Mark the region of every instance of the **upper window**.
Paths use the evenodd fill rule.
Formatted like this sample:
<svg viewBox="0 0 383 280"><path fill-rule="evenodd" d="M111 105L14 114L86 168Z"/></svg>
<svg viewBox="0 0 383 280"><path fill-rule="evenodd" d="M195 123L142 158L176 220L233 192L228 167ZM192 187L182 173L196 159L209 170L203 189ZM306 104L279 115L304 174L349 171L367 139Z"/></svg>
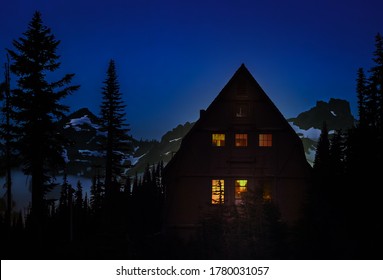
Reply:
<svg viewBox="0 0 383 280"><path fill-rule="evenodd" d="M215 146L225 146L225 134L212 134L212 145Z"/></svg>
<svg viewBox="0 0 383 280"><path fill-rule="evenodd" d="M247 188L248 182L247 180L235 180L235 199L238 203L242 201L242 194L246 192L247 192Z"/></svg>
<svg viewBox="0 0 383 280"><path fill-rule="evenodd" d="M248 134L235 134L235 146L240 147L244 147L248 146Z"/></svg>
<svg viewBox="0 0 383 280"><path fill-rule="evenodd" d="M224 204L224 180L212 180L212 198L211 203L214 204Z"/></svg>
<svg viewBox="0 0 383 280"><path fill-rule="evenodd" d="M262 147L272 147L272 134L259 134L259 146Z"/></svg>

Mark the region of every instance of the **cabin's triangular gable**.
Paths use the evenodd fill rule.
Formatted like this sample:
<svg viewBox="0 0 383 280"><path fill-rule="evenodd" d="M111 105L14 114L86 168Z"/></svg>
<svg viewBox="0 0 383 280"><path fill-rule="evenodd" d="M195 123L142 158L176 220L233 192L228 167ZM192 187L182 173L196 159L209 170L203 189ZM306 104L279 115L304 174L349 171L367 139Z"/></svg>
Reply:
<svg viewBox="0 0 383 280"><path fill-rule="evenodd" d="M201 121L209 115L212 110L216 107L223 103L243 104L246 105L246 103L251 107L248 108L249 122L254 122L257 126L265 128L273 128L273 126L283 126L287 129L294 131L276 106L249 71L243 63L206 110L204 115L201 116ZM226 122L231 123L230 118ZM268 115L272 115L272 117L268 117Z"/></svg>
<svg viewBox="0 0 383 280"><path fill-rule="evenodd" d="M267 130L269 131L282 129L288 131L289 135L293 138L298 150L302 150L302 154L304 158L303 145L299 137L276 106L249 71L243 63L208 107L206 110L201 110L200 118L189 132L183 139L179 150L171 162L176 160L176 156L188 150L189 145L193 145L189 141L193 141L191 136L198 130L208 128L213 131L225 128L229 129L234 126L248 128L255 130ZM247 114L242 118L235 118L239 114Z"/></svg>

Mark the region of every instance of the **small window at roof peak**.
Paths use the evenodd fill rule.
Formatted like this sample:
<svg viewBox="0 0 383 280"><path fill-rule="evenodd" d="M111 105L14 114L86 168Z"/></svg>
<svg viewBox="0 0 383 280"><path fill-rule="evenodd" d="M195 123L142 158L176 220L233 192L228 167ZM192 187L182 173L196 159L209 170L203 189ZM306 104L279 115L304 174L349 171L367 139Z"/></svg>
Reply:
<svg viewBox="0 0 383 280"><path fill-rule="evenodd" d="M246 104L237 104L235 108L235 117L239 118L243 118L248 117L248 105Z"/></svg>

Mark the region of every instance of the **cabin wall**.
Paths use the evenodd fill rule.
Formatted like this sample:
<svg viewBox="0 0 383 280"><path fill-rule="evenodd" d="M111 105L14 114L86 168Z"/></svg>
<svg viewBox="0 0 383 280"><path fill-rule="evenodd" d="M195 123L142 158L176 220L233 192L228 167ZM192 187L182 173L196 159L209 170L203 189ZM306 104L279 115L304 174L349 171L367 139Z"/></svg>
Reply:
<svg viewBox="0 0 383 280"><path fill-rule="evenodd" d="M212 180L224 180L225 186L224 204L229 205L235 205L235 180L248 180L248 189L254 189L267 187L271 193L271 199L279 209L283 220L291 225L301 217L303 203L310 176L310 167L306 160L301 140L297 135L251 75L245 68L240 68L221 92L208 108L202 112L200 118L189 132L183 139L180 149L166 168L164 181L167 187L167 199L166 222L168 228L177 229L186 232L198 227L204 214L212 207L217 206L212 204ZM244 147L235 147L235 133L242 133L247 134L248 144ZM259 134L272 134L272 147L260 147ZM215 133L225 134L225 146L212 146L212 135Z"/></svg>

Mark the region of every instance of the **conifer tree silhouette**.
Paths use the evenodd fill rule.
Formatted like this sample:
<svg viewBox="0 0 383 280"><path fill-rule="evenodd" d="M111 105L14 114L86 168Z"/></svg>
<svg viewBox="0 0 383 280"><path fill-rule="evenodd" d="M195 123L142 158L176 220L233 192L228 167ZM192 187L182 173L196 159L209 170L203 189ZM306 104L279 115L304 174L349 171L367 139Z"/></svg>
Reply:
<svg viewBox="0 0 383 280"><path fill-rule="evenodd" d="M104 134L101 148L105 154L105 188L106 198L109 199L114 190L113 189L113 185L115 185L117 177L121 175L122 169L122 165L121 163L127 153L131 151L131 140L127 133L129 132L128 124L126 122L126 118L125 105L121 94L114 60L110 60L107 72L107 76L104 82L104 86L102 89L102 98L100 124L100 131L105 133Z"/></svg>
<svg viewBox="0 0 383 280"><path fill-rule="evenodd" d="M367 123L367 102L368 98L367 93L366 77L363 68L359 68L358 70L357 77L357 89L358 109L359 121L359 125L361 128L365 128L368 124Z"/></svg>
<svg viewBox="0 0 383 280"><path fill-rule="evenodd" d="M316 152L314 162L314 170L321 170L321 172L324 172L324 170L328 169L329 159L329 154L330 144L328 136L328 131L326 122L324 122L322 128L318 143L316 148Z"/></svg>
<svg viewBox="0 0 383 280"><path fill-rule="evenodd" d="M2 148L4 155L4 161L1 165L2 169L4 166L5 173L7 193L5 222L7 227L7 229L9 235L12 224L12 206L13 202L12 195L12 177L11 173L12 165L12 155L14 143L13 127L11 123L11 115L13 110L11 102L10 69L9 56L7 56L7 61L4 66L5 70L4 75L4 82L0 86L0 100L4 99L4 104L2 108L1 107L1 112L4 118L4 122L0 124L0 138L4 140L4 144ZM2 176L2 170L0 176Z"/></svg>
<svg viewBox="0 0 383 280"><path fill-rule="evenodd" d="M65 142L57 127L57 120L61 119L68 110L67 106L60 104L62 99L79 88L79 86L70 86L74 74L67 74L62 78L54 82L49 81L49 74L57 70L60 66L59 57L57 51L60 41L56 39L49 28L43 24L41 13L36 10L27 30L19 39L13 41L14 50L7 49L12 61L11 70L17 77L17 87L13 92L12 102L14 109L13 119L18 125L16 132L18 147L21 155L25 173L32 176L32 206L31 213L32 225L37 236L42 237L42 223L44 212L44 196L46 189L46 183L50 176L50 171L52 171L63 163L62 153Z"/></svg>

